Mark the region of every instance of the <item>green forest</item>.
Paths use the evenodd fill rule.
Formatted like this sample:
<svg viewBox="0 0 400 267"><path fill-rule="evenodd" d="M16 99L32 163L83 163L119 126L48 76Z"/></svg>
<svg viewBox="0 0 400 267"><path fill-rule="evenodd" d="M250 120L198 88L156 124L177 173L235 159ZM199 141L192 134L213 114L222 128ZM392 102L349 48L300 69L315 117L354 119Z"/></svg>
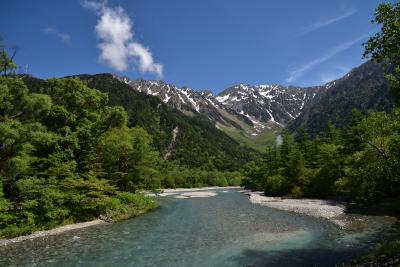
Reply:
<svg viewBox="0 0 400 267"><path fill-rule="evenodd" d="M114 221L134 216L157 206L154 201L140 193L144 190L155 190L162 188L240 185L241 179L239 167L253 152L249 149L236 148L231 139L214 128L209 132L203 129L212 128L205 121L201 127L189 122L194 119L175 114L163 106L164 111L155 112L151 105L160 105L156 98L143 98L130 90L121 92L134 94L131 98L125 95L120 100L117 96L105 93L89 87L91 83L76 77L44 80L34 79L28 76L18 76L6 75L0 78L1 90L1 122L0 127L1 155L1 236L14 236L28 233L40 229L47 229L60 225L94 219L100 216L105 220ZM182 136L170 161L162 160L160 155L165 149L170 138L170 125L180 125L187 137ZM101 80L102 88L110 88L106 78ZM115 104L119 102L131 108L127 111L122 107Z"/></svg>

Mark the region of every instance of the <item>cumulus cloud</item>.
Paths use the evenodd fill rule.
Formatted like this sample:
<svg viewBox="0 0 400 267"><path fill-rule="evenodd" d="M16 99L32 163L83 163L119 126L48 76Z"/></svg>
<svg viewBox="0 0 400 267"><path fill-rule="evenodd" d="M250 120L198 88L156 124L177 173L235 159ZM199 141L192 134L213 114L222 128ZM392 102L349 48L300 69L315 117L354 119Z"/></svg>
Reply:
<svg viewBox="0 0 400 267"><path fill-rule="evenodd" d="M51 27L49 27L44 29L43 28L43 32L47 34L51 34L51 35L55 36L65 43L70 43L71 39L69 35L65 33L63 33L56 29Z"/></svg>
<svg viewBox="0 0 400 267"><path fill-rule="evenodd" d="M136 65L140 73L150 73L154 74L159 78L161 78L163 73L163 67L161 64L154 62L154 60L151 51L135 40L134 37L133 23L122 7L109 7L106 2L98 2L85 0L83 6L94 11L99 16L95 30L96 35L99 40L98 47L101 51L100 60L104 62L109 66L119 71L127 71L132 62Z"/></svg>
<svg viewBox="0 0 400 267"><path fill-rule="evenodd" d="M360 42L370 35L371 34L366 34L368 35L363 35L352 40L338 45L332 48L323 55L308 62L296 68L291 71L286 79L286 82L292 82L296 80L304 74L304 73L318 65L319 65L335 56L337 54L348 49L354 45Z"/></svg>

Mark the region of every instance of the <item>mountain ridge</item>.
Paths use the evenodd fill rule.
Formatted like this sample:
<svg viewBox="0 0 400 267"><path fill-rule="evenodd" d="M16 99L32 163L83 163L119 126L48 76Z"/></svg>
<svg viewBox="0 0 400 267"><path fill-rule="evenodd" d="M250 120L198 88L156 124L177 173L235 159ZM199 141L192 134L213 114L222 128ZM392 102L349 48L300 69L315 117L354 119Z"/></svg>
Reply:
<svg viewBox="0 0 400 267"><path fill-rule="evenodd" d="M276 84L270 84L252 85L241 83L229 87L215 95L209 90L198 91L186 86L180 88L174 85L161 81L141 80L132 80L127 77L113 76L131 86L133 90L159 97L164 103L189 115L200 114L206 117L219 128L234 136L238 134L248 138L254 138L266 131L277 133L283 128L287 127L290 131L294 131L302 124L310 125L306 127L312 135L323 130L323 126L319 127L315 124L324 125L324 122L313 123L312 127L307 118L311 117L317 121L320 116L322 121L324 117L313 113L312 107L318 107L318 103L324 102L323 107L316 108L322 113L331 103L327 99L339 94L346 94L346 91L357 91L353 84L362 84L360 91L351 96L368 95L367 89L377 93L377 97L382 103L375 105L369 104L364 107L356 103L354 99L347 99L341 98L340 102L352 102L349 105L366 112L367 109L380 110L390 109L389 96L385 92L387 85L380 64L371 61L367 61L361 65L352 69L341 78L328 82L322 85L304 87L291 85L287 86ZM338 126L342 126L344 118L332 119ZM339 112L340 116L347 116L350 110L346 107L344 112ZM335 103L332 105L341 107L342 103ZM371 95L365 97L375 98ZM366 101L372 102L373 98Z"/></svg>
<svg viewBox="0 0 400 267"><path fill-rule="evenodd" d="M293 132L303 124L312 136L323 132L329 120L340 127L346 124L346 120L353 107L365 113L369 110L387 110L391 108L390 99L387 93L387 83L383 75L384 71L378 63L368 61L358 67L354 68L348 73L340 78L322 85L306 87L294 86L284 86L276 84L249 85L242 83L227 88L214 96L211 91L207 90L198 91L186 86L180 87L161 81L138 79L132 80L125 76L119 76L112 74L76 75L81 78L106 76L119 82L128 90L159 99L161 103L190 117L202 117L239 143L261 151L265 146L275 144L276 137L284 127ZM167 131L172 131L174 125Z"/></svg>

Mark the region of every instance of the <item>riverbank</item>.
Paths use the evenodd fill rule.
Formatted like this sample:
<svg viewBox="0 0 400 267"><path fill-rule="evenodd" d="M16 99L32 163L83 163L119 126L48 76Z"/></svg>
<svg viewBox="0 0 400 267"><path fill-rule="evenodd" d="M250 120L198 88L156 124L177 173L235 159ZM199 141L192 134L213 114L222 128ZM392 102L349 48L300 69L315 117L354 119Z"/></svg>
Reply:
<svg viewBox="0 0 400 267"><path fill-rule="evenodd" d="M148 208L141 201L137 205L141 204L138 211L135 206L129 207L127 206L124 213L116 212L111 212L106 216L100 216L105 218L100 219L57 227L49 230L37 231L28 235L24 235L13 238L8 238L0 239L0 246L5 246L12 243L15 243L42 237L60 234L73 230L80 229L102 224L107 224L135 217L152 210L157 207L155 205ZM194 198L211 197L218 194L209 190L222 189L222 190L237 189L241 188L238 186L229 186L227 187L214 187L190 188L164 189L162 193L157 194L151 193L146 193L146 196L166 196L171 195L177 198Z"/></svg>
<svg viewBox="0 0 400 267"><path fill-rule="evenodd" d="M190 188L185 188L167 189L163 189L161 193L148 193L145 195L150 196L159 196L163 197L168 196L176 198L197 198L212 197L217 195L217 191L216 193L215 190L220 190L225 191L223 190L241 189L241 187L239 186L230 186L222 187L214 186L212 187Z"/></svg>
<svg viewBox="0 0 400 267"><path fill-rule="evenodd" d="M385 222L389 225L392 225L398 222L397 216L386 213L376 213L367 212L370 208L364 206L364 209L351 207L353 206L348 203L342 203L330 200L312 199L295 199L265 196L263 192L259 191L257 192L253 192L249 190L241 190L241 192L249 196L249 201L254 204L265 206L271 208L302 214L329 221L342 229L359 231L363 229L371 228L371 216L385 218ZM379 205L375 206L379 211Z"/></svg>
<svg viewBox="0 0 400 267"><path fill-rule="evenodd" d="M325 219L330 221L342 228L346 226L348 222L344 217L345 207L344 205L336 202L316 199L287 199L279 197L272 197L264 196L262 192L252 192L243 190L242 192L248 195L250 203L258 204L264 206L281 210L303 214L314 217L319 218Z"/></svg>
<svg viewBox="0 0 400 267"><path fill-rule="evenodd" d="M234 189L249 196L249 201L254 204L257 204L268 207L281 210L298 213L318 218L329 220L342 228L346 226L348 218L344 217L345 206L337 202L315 199L286 199L278 197L270 197L266 196L261 192L253 192L242 188L238 186L231 186L227 187L214 187L190 188L164 189L161 193L155 194L151 193L146 195L153 196L158 196L165 197L165 196L177 198L199 198L216 196L218 193L214 191L217 190L221 191Z"/></svg>
<svg viewBox="0 0 400 267"><path fill-rule="evenodd" d="M97 216L87 217L87 221L71 224L61 223L53 228L45 225L38 225L32 228L31 229L30 233L26 232L24 234L26 235L21 235L22 231L17 234L11 234L0 236L4 239L0 239L0 246L32 239L59 234L73 230L84 228L96 225L117 222L136 217L155 209L159 206L152 198L139 194L121 193L115 206L104 211L104 213ZM49 230L42 230L47 229Z"/></svg>
<svg viewBox="0 0 400 267"><path fill-rule="evenodd" d="M41 237L43 237L60 234L69 231L73 230L80 229L92 226L104 224L108 224L108 222L98 219L96 220L73 224L66 225L55 228L50 230L40 231L35 232L29 235L26 235L13 238L9 239L0 239L0 246L5 246L11 243L15 243L33 239Z"/></svg>

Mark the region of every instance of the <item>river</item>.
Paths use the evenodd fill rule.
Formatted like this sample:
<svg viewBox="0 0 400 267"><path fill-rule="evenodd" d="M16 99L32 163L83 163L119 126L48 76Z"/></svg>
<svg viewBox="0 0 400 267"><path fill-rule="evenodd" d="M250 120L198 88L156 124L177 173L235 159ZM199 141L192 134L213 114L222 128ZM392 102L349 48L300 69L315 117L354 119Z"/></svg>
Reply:
<svg viewBox="0 0 400 267"><path fill-rule="evenodd" d="M337 263L351 259L361 252L371 247L380 240L385 239L385 234L390 234L376 226L367 231L359 232L350 232L338 229L336 226L325 221L306 216L277 210L250 203L245 195L234 190L214 190L219 194L215 197L203 198L179 199L171 197L159 198L160 208L148 214L116 224L100 225L68 232L58 235L35 239L0 247L0 266L133 266L137 267L144 266L202 266L206 267L220 266L333 266ZM381 224L377 218L377 225Z"/></svg>

